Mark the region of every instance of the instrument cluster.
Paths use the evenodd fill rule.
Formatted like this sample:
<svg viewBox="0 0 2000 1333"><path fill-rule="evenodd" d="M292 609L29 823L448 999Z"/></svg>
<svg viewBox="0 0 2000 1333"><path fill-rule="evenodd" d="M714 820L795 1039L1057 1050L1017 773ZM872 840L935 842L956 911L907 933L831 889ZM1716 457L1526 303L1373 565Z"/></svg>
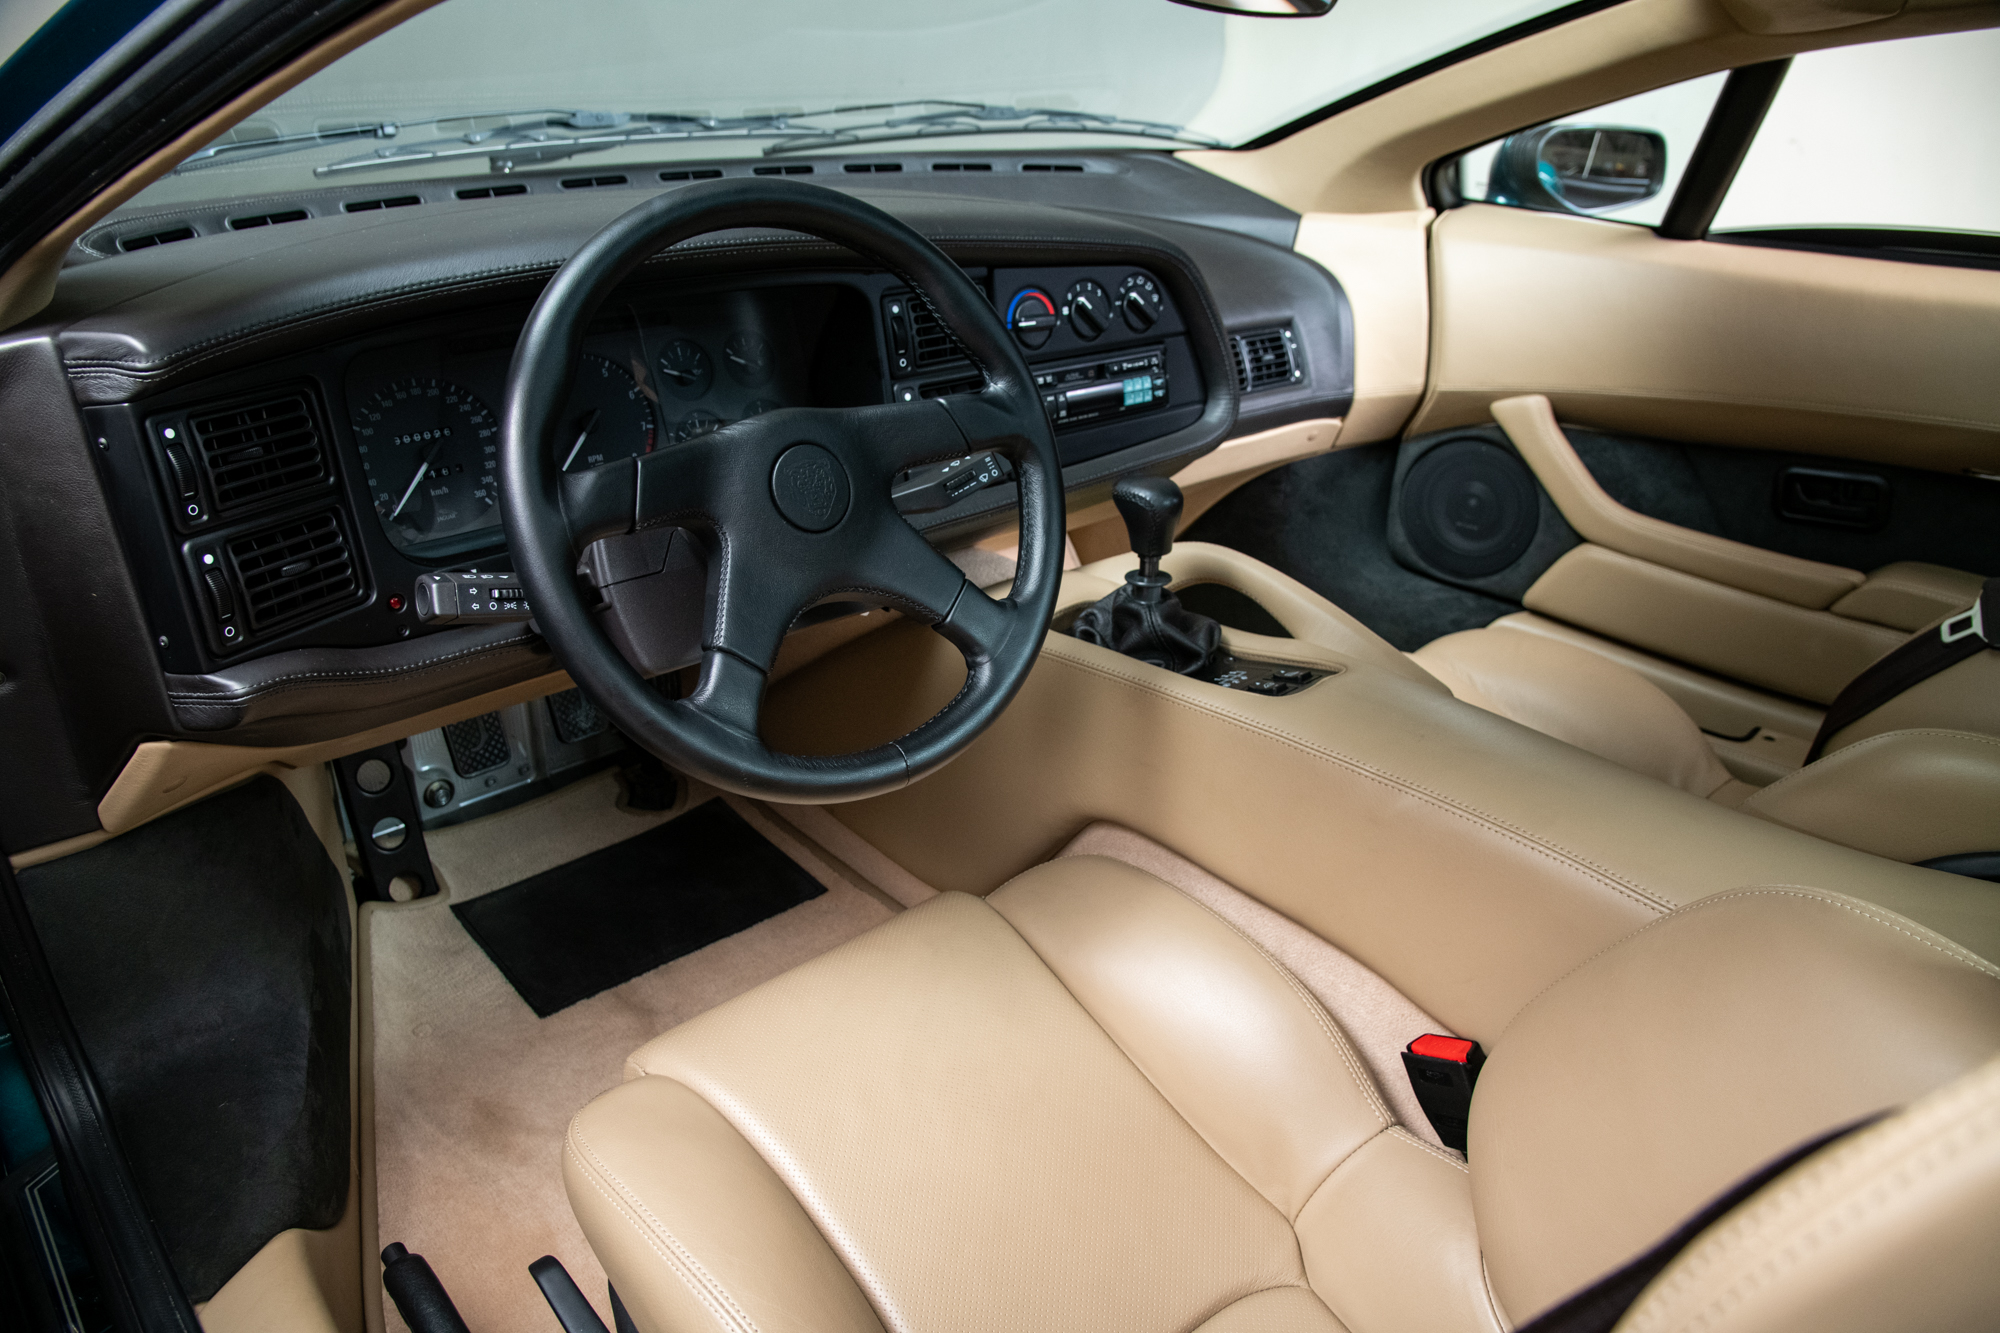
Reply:
<svg viewBox="0 0 2000 1333"><path fill-rule="evenodd" d="M609 465L715 432L731 422L810 400L810 350L798 345L800 292L768 288L685 298L666 309L607 311L587 339L550 459L559 472ZM369 350L356 357L346 376L348 420L371 507L389 540L402 553L422 561L491 548L502 541L498 469L499 423L512 341L474 335Z"/></svg>

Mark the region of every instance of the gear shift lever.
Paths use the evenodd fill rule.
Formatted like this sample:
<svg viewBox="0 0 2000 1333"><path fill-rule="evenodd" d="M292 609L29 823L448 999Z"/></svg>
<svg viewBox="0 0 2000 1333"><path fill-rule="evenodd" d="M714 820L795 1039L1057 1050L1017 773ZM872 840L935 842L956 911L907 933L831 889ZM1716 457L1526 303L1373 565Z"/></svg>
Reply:
<svg viewBox="0 0 2000 1333"><path fill-rule="evenodd" d="M1160 568L1160 560L1171 551L1175 525L1184 507L1181 489L1167 478L1134 476L1121 479L1114 487L1113 500L1126 524L1133 551L1140 557L1140 567L1126 574L1124 587L1081 612L1072 630L1074 636L1177 673L1191 674L1201 669L1219 645L1219 627L1214 620L1185 609L1168 589L1172 577Z"/></svg>

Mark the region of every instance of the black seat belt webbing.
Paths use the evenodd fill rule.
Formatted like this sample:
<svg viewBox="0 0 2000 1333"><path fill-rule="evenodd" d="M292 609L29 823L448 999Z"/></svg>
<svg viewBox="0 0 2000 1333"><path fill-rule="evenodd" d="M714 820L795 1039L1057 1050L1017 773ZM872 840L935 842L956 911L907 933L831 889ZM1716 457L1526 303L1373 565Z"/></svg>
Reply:
<svg viewBox="0 0 2000 1333"><path fill-rule="evenodd" d="M1808 764L1820 758L1830 740L1840 731L1917 684L1989 648L2000 648L2000 578L1988 579L1978 600L1966 611L1944 620L1938 627L1915 636L1864 670L1841 691L1829 707L1807 757Z"/></svg>

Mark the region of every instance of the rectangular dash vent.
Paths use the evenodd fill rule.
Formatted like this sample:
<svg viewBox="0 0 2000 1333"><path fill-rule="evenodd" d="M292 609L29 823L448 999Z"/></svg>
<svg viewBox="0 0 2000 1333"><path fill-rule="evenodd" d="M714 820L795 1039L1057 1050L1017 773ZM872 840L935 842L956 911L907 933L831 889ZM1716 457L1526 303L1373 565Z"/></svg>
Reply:
<svg viewBox="0 0 2000 1333"><path fill-rule="evenodd" d="M462 200L472 200L523 195L528 192L528 187L520 182L500 185L463 188L455 191L455 198Z"/></svg>
<svg viewBox="0 0 2000 1333"><path fill-rule="evenodd" d="M880 173L900 173L903 169L901 162L877 162L875 163L846 163L843 168L846 173L857 174Z"/></svg>
<svg viewBox="0 0 2000 1333"><path fill-rule="evenodd" d="M931 172L991 172L993 167L991 162L962 161L952 162L940 162L931 163Z"/></svg>
<svg viewBox="0 0 2000 1333"><path fill-rule="evenodd" d="M225 549L242 593L251 629L259 633L298 623L357 599L362 591L357 569L338 511L328 510L232 538Z"/></svg>
<svg viewBox="0 0 2000 1333"><path fill-rule="evenodd" d="M1233 334L1231 341L1235 353L1239 393L1248 394L1296 383L1303 379L1303 368L1298 357L1293 330L1288 326Z"/></svg>
<svg viewBox="0 0 2000 1333"><path fill-rule="evenodd" d="M907 303L911 314L914 337L915 369L922 370L941 363L964 359L966 354L926 301L912 299Z"/></svg>
<svg viewBox="0 0 2000 1333"><path fill-rule="evenodd" d="M672 169L659 172L659 179L664 182L714 179L721 178L724 173L719 169L707 168L705 169Z"/></svg>
<svg viewBox="0 0 2000 1333"><path fill-rule="evenodd" d="M234 217L227 219L227 226L232 230L242 230L306 220L310 215L303 208L278 212Z"/></svg>
<svg viewBox="0 0 2000 1333"><path fill-rule="evenodd" d="M121 237L118 244L121 251L130 252L194 238L197 234L192 226L180 225L153 232L130 236Z"/></svg>
<svg viewBox="0 0 2000 1333"><path fill-rule="evenodd" d="M1084 172L1085 168L1082 164L1074 163L1042 163L1024 162L1020 169L1025 172L1047 172L1080 173Z"/></svg>
<svg viewBox="0 0 2000 1333"><path fill-rule="evenodd" d="M753 174L761 176L788 176L813 174L814 169L811 164L791 164L758 166L753 168Z"/></svg>
<svg viewBox="0 0 2000 1333"><path fill-rule="evenodd" d="M624 174L608 174L603 175L569 178L560 181L561 189L570 190L626 185L630 179Z"/></svg>
<svg viewBox="0 0 2000 1333"><path fill-rule="evenodd" d="M189 414L186 425L199 459L208 476L215 510L227 512L275 497L324 484L330 476L322 430L310 399L301 392Z"/></svg>
<svg viewBox="0 0 2000 1333"><path fill-rule="evenodd" d="M401 195L367 200L349 201L343 204L343 211L350 213L355 213L420 205L422 201L419 195Z"/></svg>

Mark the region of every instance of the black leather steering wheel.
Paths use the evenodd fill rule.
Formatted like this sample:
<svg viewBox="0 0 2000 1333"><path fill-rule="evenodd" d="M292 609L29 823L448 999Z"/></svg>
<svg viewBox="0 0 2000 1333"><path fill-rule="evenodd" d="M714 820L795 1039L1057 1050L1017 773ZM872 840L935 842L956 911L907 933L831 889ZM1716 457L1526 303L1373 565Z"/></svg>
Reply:
<svg viewBox="0 0 2000 1333"><path fill-rule="evenodd" d="M989 302L951 259L912 229L875 207L829 189L795 181L734 179L683 187L632 208L588 240L551 280L527 322L511 364L500 458L502 512L513 558L544 635L570 674L630 738L682 772L730 792L778 801L821 802L855 799L898 788L945 764L981 733L1013 699L1037 656L1057 593L1064 545L1064 499L1054 438L1025 363ZM931 304L985 378L979 393L855 409L778 409L629 460L577 473L558 472L554 437L591 318L604 297L654 253L699 234L739 227L783 228L829 240L898 275ZM845 756L809 757L772 752L759 737L758 721L766 680L783 637L802 610L827 599L877 601L929 625L961 651L969 673L963 690L938 714L892 744ZM600 538L667 526L693 533L706 549L708 587L699 685L685 700L664 698L625 661L598 624L576 585L578 555ZM891 503L891 481L906 468L988 450L1012 461L1019 485L1021 542L1017 575L1006 600L990 599L914 529Z"/></svg>

